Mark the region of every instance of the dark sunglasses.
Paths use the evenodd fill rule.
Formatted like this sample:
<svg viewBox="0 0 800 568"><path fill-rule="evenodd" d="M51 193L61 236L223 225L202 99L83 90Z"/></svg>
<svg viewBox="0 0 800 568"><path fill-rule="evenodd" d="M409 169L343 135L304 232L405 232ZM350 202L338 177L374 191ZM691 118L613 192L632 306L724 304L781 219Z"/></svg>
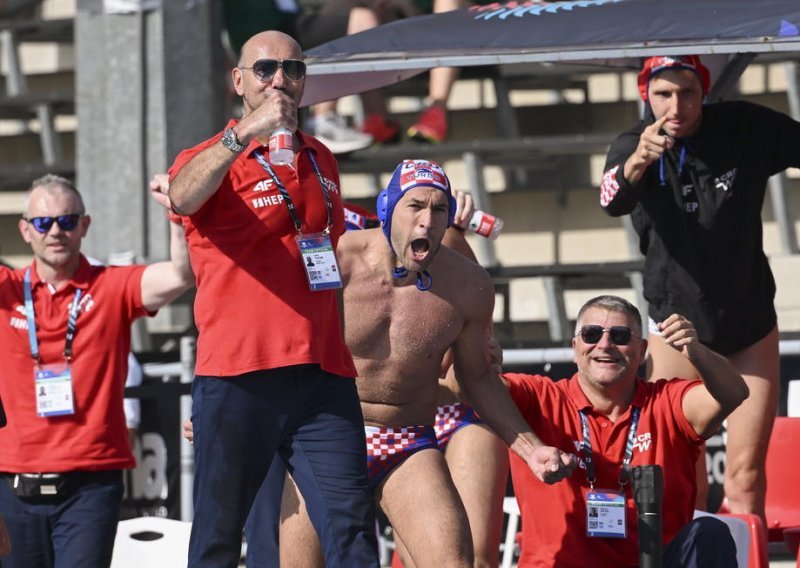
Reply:
<svg viewBox="0 0 800 568"><path fill-rule="evenodd" d="M33 225L34 229L38 232L44 234L48 233L55 222L62 231L69 231L74 230L77 226L82 214L77 213L75 214L69 214L56 217L51 217L47 216L43 217L23 218L24 220Z"/></svg>
<svg viewBox="0 0 800 568"><path fill-rule="evenodd" d="M254 62L252 67L238 67L241 69L250 69L258 80L262 82L266 82L272 79L279 67L283 70L284 75L291 81L296 82L304 78L306 73L306 65L303 61L294 59L287 59L280 61L273 59L261 59Z"/></svg>
<svg viewBox="0 0 800 568"><path fill-rule="evenodd" d="M605 331L609 332L610 338L613 344L618 345L628 345L632 338L633 333L630 328L623 326L614 326L610 328L604 328L599 325L586 325L581 328L578 334L585 343L590 344L597 344L601 339Z"/></svg>

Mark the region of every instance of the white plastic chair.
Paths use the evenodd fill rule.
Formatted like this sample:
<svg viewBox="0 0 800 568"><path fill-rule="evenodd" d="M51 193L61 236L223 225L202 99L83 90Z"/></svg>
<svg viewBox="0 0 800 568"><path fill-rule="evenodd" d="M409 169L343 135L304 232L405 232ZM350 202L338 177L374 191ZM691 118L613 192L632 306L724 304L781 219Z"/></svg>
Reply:
<svg viewBox="0 0 800 568"><path fill-rule="evenodd" d="M187 566L189 541L192 523L157 517L141 517L119 522L114 547L111 568L182 568Z"/></svg>
<svg viewBox="0 0 800 568"><path fill-rule="evenodd" d="M516 543L516 535L518 531L520 515L520 511L516 497L505 497L503 507L504 513L509 515L506 532L505 539L503 546L503 554L501 564L501 568L511 568L514 560L514 554Z"/></svg>

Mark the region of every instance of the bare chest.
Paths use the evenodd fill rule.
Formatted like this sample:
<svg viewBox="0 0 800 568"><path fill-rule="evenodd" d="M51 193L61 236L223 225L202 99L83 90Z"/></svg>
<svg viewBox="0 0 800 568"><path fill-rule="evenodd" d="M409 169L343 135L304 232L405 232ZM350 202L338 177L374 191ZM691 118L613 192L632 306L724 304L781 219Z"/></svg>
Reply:
<svg viewBox="0 0 800 568"><path fill-rule="evenodd" d="M444 351L457 339L463 325L463 316L450 299L432 291L423 292L412 286L396 288L387 283L364 282L359 285L350 285L345 291L345 306L346 340L354 356L361 359L403 361L408 359L424 367L427 363L439 365Z"/></svg>

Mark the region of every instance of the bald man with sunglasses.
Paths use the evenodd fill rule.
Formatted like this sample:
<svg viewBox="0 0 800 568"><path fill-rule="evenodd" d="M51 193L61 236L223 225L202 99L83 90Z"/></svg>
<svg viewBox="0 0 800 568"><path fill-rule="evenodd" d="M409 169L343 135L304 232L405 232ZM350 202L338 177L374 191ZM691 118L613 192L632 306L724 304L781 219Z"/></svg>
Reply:
<svg viewBox="0 0 800 568"><path fill-rule="evenodd" d="M80 250L91 223L80 194L70 180L49 174L33 182L26 199L18 230L34 252L31 265L15 270L0 266L0 343L3 357L0 396L5 406L8 424L0 430L0 509L8 529L9 543L0 538L0 554L10 546L10 553L0 561L3 568L54 567L107 568L110 563L123 492L123 470L134 467L123 408L123 393L131 341L131 323L138 317L150 315L194 284L181 225L171 224L171 260L143 266L110 267L92 266ZM167 208L166 188L151 183L154 199Z"/></svg>
<svg viewBox="0 0 800 568"><path fill-rule="evenodd" d="M623 298L602 295L588 301L579 312L572 345L578 370L572 378L555 382L547 377L518 374L502 375L520 412L544 444L577 454L579 468L562 483L547 487L532 475L523 461L511 454L512 479L522 518L522 551L519 566L602 567L638 566L637 518L630 483L629 467L658 464L664 470L663 524L664 566L735 567L735 546L725 525L713 517L692 520L696 491L695 464L704 440L715 432L725 418L747 398L749 390L744 380L727 359L700 343L692 323L676 313L663 320L663 341L699 370L701 380L676 379L647 382L636 377L647 347L638 310Z"/></svg>
<svg viewBox="0 0 800 568"><path fill-rule="evenodd" d="M335 257L336 245L345 228L337 161L321 142L297 129L297 109L303 93L305 74L302 50L292 38L274 30L255 35L244 44L238 64L232 71L232 82L243 103L243 117L230 121L224 131L179 155L171 169L170 197L174 213L181 215L198 284L194 315L199 332L192 416L195 456L194 516L189 553L189 567L233 568L239 565L243 525L272 460L281 459L292 474L307 503L311 519L320 538L328 566L373 567L379 563L367 483L366 448L352 356L344 343L337 302L341 279ZM291 163L270 163L268 147L271 133L280 127L294 132Z"/></svg>

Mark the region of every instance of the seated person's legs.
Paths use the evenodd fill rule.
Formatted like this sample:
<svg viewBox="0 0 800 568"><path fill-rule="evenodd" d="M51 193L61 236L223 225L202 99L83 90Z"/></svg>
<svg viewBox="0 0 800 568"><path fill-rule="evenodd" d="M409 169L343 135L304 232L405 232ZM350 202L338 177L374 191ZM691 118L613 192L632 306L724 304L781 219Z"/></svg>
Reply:
<svg viewBox="0 0 800 568"><path fill-rule="evenodd" d="M408 132L409 138L424 142L435 143L444 141L448 134L447 107L452 88L458 76L458 68L432 68L429 78L428 108L420 115L416 123L409 127ZM440 13L450 11L467 6L471 3L467 0L433 0L433 13Z"/></svg>
<svg viewBox="0 0 800 568"><path fill-rule="evenodd" d="M361 93L360 97L364 108L364 122L361 129L363 133L370 135L374 142L383 144L398 142L400 135L400 127L396 122L388 119L388 111L382 89L378 89ZM351 9L347 29L347 35L355 34L376 27L381 23L377 12L369 8L359 6Z"/></svg>
<svg viewBox="0 0 800 568"><path fill-rule="evenodd" d="M313 106L312 116L306 123L304 128L318 138L336 154L354 151L368 146L374 141L389 142L396 138L399 131L398 127L388 121L384 100L380 91L373 91L361 95L366 115L364 132L351 129L336 111L337 101L329 101ZM322 3L318 10L308 13L301 14L297 21L297 38L305 50L343 36L374 28L380 24L379 15L372 9L365 6L358 6L353 2L332 1Z"/></svg>

